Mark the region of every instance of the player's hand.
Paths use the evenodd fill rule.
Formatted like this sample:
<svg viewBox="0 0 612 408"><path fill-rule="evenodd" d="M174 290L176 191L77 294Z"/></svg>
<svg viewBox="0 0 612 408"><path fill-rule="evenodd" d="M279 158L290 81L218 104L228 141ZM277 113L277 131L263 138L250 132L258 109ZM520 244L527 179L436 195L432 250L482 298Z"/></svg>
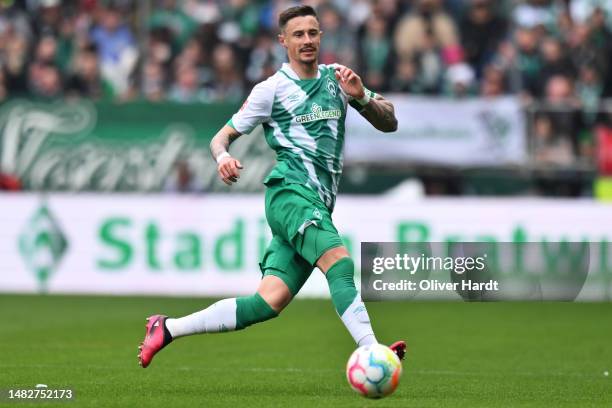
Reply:
<svg viewBox="0 0 612 408"><path fill-rule="evenodd" d="M225 157L218 163L218 173L223 182L228 185L232 185L233 183L237 182L239 177L240 177L239 170L244 169L240 162L236 159L232 157Z"/></svg>
<svg viewBox="0 0 612 408"><path fill-rule="evenodd" d="M365 95L365 90L361 78L354 71L347 67L341 65L337 65L335 69L335 74L336 78L339 82L340 86L345 93L350 96L356 99L362 99Z"/></svg>

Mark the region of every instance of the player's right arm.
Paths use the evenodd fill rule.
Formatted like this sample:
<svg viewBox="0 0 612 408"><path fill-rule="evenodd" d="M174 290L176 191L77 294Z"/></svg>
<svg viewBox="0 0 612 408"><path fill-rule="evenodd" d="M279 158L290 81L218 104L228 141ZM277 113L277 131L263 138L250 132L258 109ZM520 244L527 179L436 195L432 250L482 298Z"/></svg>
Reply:
<svg viewBox="0 0 612 408"><path fill-rule="evenodd" d="M240 171L243 167L240 162L229 154L229 148L230 144L243 134L249 134L256 126L269 120L271 114L275 90L275 83L269 79L256 85L247 99L239 111L233 115L231 119L212 139L210 145L211 152L213 157L218 164L218 173L223 182L230 185L238 180Z"/></svg>
<svg viewBox="0 0 612 408"><path fill-rule="evenodd" d="M235 182L236 182L239 177L239 170L243 168L240 162L231 156L228 151L231 143L239 137L241 136L241 133L229 125L226 125L220 129L211 141L210 146L212 156L218 164L218 172L219 176L226 184L230 185Z"/></svg>

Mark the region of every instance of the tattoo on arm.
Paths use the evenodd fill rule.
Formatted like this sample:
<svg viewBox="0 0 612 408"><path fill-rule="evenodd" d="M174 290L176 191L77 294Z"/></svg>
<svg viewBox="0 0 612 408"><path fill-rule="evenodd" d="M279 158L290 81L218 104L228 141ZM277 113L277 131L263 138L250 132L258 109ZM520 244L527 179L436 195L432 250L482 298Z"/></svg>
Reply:
<svg viewBox="0 0 612 408"><path fill-rule="evenodd" d="M398 123L395 116L393 104L378 94L376 98L372 98L368 104L363 109L360 113L366 119L377 129L384 132L393 132L397 130Z"/></svg>
<svg viewBox="0 0 612 408"><path fill-rule="evenodd" d="M216 162L218 156L225 152L228 152L229 147L241 134L230 126L226 125L213 137L210 143L210 147L211 153Z"/></svg>

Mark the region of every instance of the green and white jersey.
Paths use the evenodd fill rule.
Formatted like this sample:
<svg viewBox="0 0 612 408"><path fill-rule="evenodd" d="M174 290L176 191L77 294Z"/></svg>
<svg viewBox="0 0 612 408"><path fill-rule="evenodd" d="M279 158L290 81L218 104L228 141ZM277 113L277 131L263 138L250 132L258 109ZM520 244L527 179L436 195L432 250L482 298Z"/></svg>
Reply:
<svg viewBox="0 0 612 408"><path fill-rule="evenodd" d="M317 78L301 80L286 62L282 68L269 78L255 86L239 112L227 123L241 133L249 133L259 124L263 125L266 141L277 154L277 164L264 181L267 186L276 180L283 179L287 182L307 185L315 191L330 211L333 209L343 165L343 150L347 104L355 104L340 88L334 72L335 65L319 65Z"/></svg>

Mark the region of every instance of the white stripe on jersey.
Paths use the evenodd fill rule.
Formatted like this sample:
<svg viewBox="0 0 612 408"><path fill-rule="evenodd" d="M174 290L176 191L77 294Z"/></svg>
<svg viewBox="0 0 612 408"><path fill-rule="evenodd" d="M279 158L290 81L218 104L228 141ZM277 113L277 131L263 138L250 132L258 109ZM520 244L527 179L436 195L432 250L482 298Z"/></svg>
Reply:
<svg viewBox="0 0 612 408"><path fill-rule="evenodd" d="M301 146L311 153L316 153L317 147L316 140L306 132L302 124L295 121L294 108L302 105L292 106L288 106L285 95L286 96L297 94L300 98L305 99L307 98L306 93L296 84L292 81L285 78L285 81L279 82L276 92L275 99L279 101L285 110L290 113L292 118L289 129L291 136L299 146Z"/></svg>
<svg viewBox="0 0 612 408"><path fill-rule="evenodd" d="M342 170L336 171L333 164L333 159L329 158L328 161L328 171L330 172L332 179L332 192L334 196L337 194L338 188L339 179L341 171ZM334 119L326 121L332 133L334 139L337 141L338 137L338 123L339 119ZM339 170L343 167L339 166ZM342 155L342 152L339 153Z"/></svg>
<svg viewBox="0 0 612 408"><path fill-rule="evenodd" d="M297 146L287 138L278 125L278 123L274 121L270 121L270 125L273 129L273 134L281 146L289 149L300 157L308 173L308 177L317 188L319 196L326 205L330 205L332 200L330 198L328 204L328 196L322 188L321 184L320 184L316 175L316 171L312 162L305 154L302 148Z"/></svg>

